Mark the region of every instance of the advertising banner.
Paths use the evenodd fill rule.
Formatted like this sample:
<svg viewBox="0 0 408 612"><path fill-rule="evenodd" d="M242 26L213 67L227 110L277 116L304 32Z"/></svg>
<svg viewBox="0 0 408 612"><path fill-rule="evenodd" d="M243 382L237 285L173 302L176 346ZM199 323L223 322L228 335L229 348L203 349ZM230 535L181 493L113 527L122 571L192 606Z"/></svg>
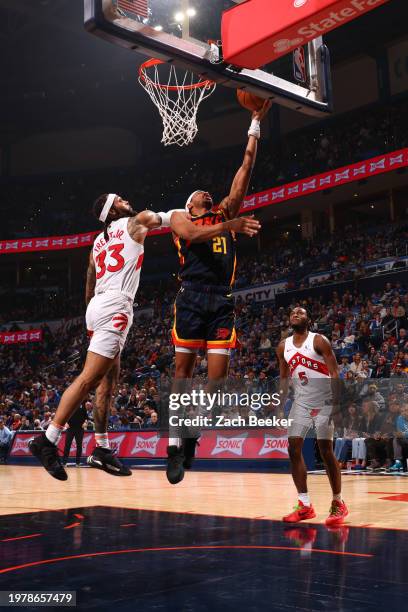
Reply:
<svg viewBox="0 0 408 612"><path fill-rule="evenodd" d="M224 429L220 430L204 430L201 435L200 444L197 449L196 458L204 459L288 459L288 442L285 430L275 429L258 430L255 434L248 435L248 431L233 429ZM145 458L165 458L168 439L157 432L140 430L132 432L109 432L109 438L111 446L116 452L119 457L130 459ZM41 432L16 432L10 453L10 457L31 457L28 447L29 440ZM83 439L82 450L82 458L90 454L95 445L93 432L86 432ZM69 457L75 457L76 451L75 441L73 441ZM65 441L64 434L59 442L59 450L63 452Z"/></svg>

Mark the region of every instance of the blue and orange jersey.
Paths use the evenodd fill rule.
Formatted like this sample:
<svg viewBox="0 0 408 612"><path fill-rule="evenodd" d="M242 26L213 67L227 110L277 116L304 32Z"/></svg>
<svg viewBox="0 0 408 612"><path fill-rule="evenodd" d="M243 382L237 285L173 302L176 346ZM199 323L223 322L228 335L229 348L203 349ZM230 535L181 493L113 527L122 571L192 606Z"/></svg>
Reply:
<svg viewBox="0 0 408 612"><path fill-rule="evenodd" d="M235 280L236 258L236 240L234 232L226 231L216 238L200 243L194 243L175 236L174 239L178 252L180 263L179 280L186 281L211 285L232 286ZM192 223L202 226L219 224L227 220L223 210L217 206L199 216L192 216Z"/></svg>

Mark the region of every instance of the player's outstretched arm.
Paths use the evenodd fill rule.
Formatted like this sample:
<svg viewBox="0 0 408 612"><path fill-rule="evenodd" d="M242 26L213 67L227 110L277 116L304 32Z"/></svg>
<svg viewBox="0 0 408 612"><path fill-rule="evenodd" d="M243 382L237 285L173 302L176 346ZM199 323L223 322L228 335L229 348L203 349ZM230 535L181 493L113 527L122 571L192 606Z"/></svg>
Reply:
<svg viewBox="0 0 408 612"><path fill-rule="evenodd" d="M86 281L85 302L87 307L94 294L96 282L96 270L92 251L91 249L88 265Z"/></svg>
<svg viewBox="0 0 408 612"><path fill-rule="evenodd" d="M244 155L243 163L234 178L229 195L222 200L220 206L224 211L228 219L233 219L238 215L243 201L247 194L249 183L256 160L257 150L257 142L260 137L260 122L271 108L272 102L267 99L260 111L255 111L252 115L252 122L248 133L249 139Z"/></svg>
<svg viewBox="0 0 408 612"><path fill-rule="evenodd" d="M162 227L169 227L169 219L174 211L170 211L167 213L156 213L152 211L146 210L139 213L134 217L130 218L128 222L128 232L133 239L137 241L141 234L146 234L150 230ZM181 208L179 212L184 212Z"/></svg>
<svg viewBox="0 0 408 612"><path fill-rule="evenodd" d="M253 216L249 217L241 217L236 219L230 220L211 226L197 226L188 219L186 214L182 212L174 211L171 216L170 225L174 233L178 236L193 243L205 242L221 235L227 231L233 231L237 233L241 233L251 237L255 236L261 228L260 223Z"/></svg>

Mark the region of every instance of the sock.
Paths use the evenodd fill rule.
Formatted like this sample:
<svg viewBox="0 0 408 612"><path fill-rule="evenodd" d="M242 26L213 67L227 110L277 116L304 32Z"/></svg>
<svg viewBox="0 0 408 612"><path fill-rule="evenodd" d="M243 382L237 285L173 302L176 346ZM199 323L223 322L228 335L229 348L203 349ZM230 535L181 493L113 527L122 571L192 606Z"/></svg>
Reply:
<svg viewBox="0 0 408 612"><path fill-rule="evenodd" d="M304 506L309 506L311 505L309 495L308 493L299 493L298 496L299 501L301 501L302 502Z"/></svg>
<svg viewBox="0 0 408 612"><path fill-rule="evenodd" d="M97 447L108 449L110 449L108 434L107 432L103 433L95 433L95 439Z"/></svg>
<svg viewBox="0 0 408 612"><path fill-rule="evenodd" d="M341 492L338 494L333 494L333 501L337 501L341 502L342 500L342 496Z"/></svg>
<svg viewBox="0 0 408 612"><path fill-rule="evenodd" d="M176 446L179 448L180 448L182 444L182 440L179 438L174 438L170 437L169 440L169 446Z"/></svg>
<svg viewBox="0 0 408 612"><path fill-rule="evenodd" d="M48 427L46 431L46 437L49 441L55 445L57 445L61 437L64 426L57 425L53 421Z"/></svg>

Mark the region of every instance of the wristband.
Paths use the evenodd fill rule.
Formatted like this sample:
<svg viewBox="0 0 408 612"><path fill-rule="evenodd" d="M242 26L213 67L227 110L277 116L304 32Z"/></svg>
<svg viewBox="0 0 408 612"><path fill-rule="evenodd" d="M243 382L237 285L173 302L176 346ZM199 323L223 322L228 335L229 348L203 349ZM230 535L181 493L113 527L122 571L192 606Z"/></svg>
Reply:
<svg viewBox="0 0 408 612"><path fill-rule="evenodd" d="M170 227L170 223L172 214L175 212L186 212L182 209L173 209L167 212L161 212L157 213L160 218L161 218L162 222L162 227L166 227L164 228Z"/></svg>
<svg viewBox="0 0 408 612"><path fill-rule="evenodd" d="M248 132L248 136L254 136L257 140L259 139L261 134L260 131L260 121L256 119L252 119L252 121Z"/></svg>

